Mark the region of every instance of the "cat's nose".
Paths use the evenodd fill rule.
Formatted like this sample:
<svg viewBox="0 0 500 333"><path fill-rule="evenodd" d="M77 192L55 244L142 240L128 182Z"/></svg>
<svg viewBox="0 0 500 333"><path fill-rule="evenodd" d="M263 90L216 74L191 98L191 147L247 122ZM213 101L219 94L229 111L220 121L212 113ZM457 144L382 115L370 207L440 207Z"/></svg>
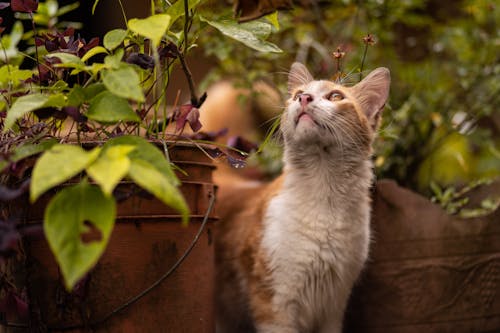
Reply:
<svg viewBox="0 0 500 333"><path fill-rule="evenodd" d="M305 94L300 94L299 99L301 106L304 107L308 104L313 101L313 96L309 94L307 94L303 93Z"/></svg>

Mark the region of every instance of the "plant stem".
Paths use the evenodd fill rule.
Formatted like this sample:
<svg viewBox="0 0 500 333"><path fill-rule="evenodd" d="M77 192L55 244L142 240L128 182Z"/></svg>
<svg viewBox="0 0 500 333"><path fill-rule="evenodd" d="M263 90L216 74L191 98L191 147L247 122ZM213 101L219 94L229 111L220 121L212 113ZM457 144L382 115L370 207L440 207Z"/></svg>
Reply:
<svg viewBox="0 0 500 333"><path fill-rule="evenodd" d="M368 47L368 43L365 43L365 46L363 55L360 68L360 81L362 80L363 76L363 71L364 63L366 58Z"/></svg>
<svg viewBox="0 0 500 333"><path fill-rule="evenodd" d="M195 106L195 107L199 107L198 104L199 103L198 98L196 94L196 91L191 71L187 65L185 58L183 54L179 52L178 57L180 62L186 78L188 82L190 92L191 96L191 104Z"/></svg>
<svg viewBox="0 0 500 333"><path fill-rule="evenodd" d="M189 5L188 0L184 0L184 11L185 15L184 24L184 42L183 55L185 56L187 52L188 46L188 39L189 21L190 17L189 16Z"/></svg>
<svg viewBox="0 0 500 333"><path fill-rule="evenodd" d="M121 0L118 0L121 10L123 18L124 18L125 26L128 27L128 22L124 8Z"/></svg>
<svg viewBox="0 0 500 333"><path fill-rule="evenodd" d="M38 75L40 82L40 86L41 84L41 69L39 60L39 56L38 47L36 43L36 40L37 32L32 12L29 13L29 14L34 34L35 42L35 55L37 66L38 71ZM42 90L41 86L40 89L41 90Z"/></svg>

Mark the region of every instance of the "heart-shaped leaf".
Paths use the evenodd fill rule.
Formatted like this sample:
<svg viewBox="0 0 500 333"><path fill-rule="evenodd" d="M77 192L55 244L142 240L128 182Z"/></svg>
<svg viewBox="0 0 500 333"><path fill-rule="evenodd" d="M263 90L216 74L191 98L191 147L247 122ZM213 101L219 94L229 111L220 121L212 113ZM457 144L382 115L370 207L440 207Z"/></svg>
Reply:
<svg viewBox="0 0 500 333"><path fill-rule="evenodd" d="M90 102L89 109L85 115L90 119L104 123L115 123L121 121L139 122L140 120L139 116L134 111L126 100L120 97L119 97L108 91L104 91L93 98Z"/></svg>
<svg viewBox="0 0 500 333"><path fill-rule="evenodd" d="M91 163L96 159L100 152L100 148L95 148L89 152L78 146L74 145L69 145L57 144L43 154L34 166L30 190L30 199L33 203L42 194L49 189L70 179L82 171Z"/></svg>
<svg viewBox="0 0 500 333"><path fill-rule="evenodd" d="M129 145L117 145L103 150L98 159L87 168L87 172L97 184L99 184L102 190L107 196L111 196L115 187L122 178L126 175L129 170L130 164L130 160L127 155L136 147Z"/></svg>
<svg viewBox="0 0 500 333"><path fill-rule="evenodd" d="M111 233L116 215L116 205L113 199L104 195L100 189L84 181L76 185L63 189L51 201L47 207L45 214L44 229L45 235L62 273L66 287L69 290L95 265L105 249ZM87 241L84 236L87 232L92 239Z"/></svg>
<svg viewBox="0 0 500 333"><path fill-rule="evenodd" d="M103 82L107 89L114 94L121 97L134 100L138 102L143 102L145 98L141 88L139 75L137 74L133 68L129 67L129 66L121 68L114 70L103 71L102 76Z"/></svg>
<svg viewBox="0 0 500 333"><path fill-rule="evenodd" d="M144 19L135 18L128 21L128 26L130 30L144 37L149 38L152 42L154 47L158 46L162 38L166 34L167 30L170 25L171 17L165 14L157 14L148 17Z"/></svg>

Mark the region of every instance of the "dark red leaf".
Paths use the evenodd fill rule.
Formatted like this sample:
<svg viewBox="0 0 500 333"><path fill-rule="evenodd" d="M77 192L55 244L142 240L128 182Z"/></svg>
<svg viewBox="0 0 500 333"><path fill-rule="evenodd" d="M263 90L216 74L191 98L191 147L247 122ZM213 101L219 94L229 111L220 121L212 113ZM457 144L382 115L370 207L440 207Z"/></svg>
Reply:
<svg viewBox="0 0 500 333"><path fill-rule="evenodd" d="M34 12L37 10L38 6L38 0L11 0L11 5L12 11L17 12L25 12L29 13Z"/></svg>
<svg viewBox="0 0 500 333"><path fill-rule="evenodd" d="M249 153L258 149L258 145L257 144L246 139L240 136L234 136L229 138L227 144L228 146L236 149L246 153Z"/></svg>
<svg viewBox="0 0 500 333"><path fill-rule="evenodd" d="M18 243L20 239L20 235L16 229L16 225L12 222L4 221L0 221L0 256L4 257L8 257L14 255L17 251L18 247Z"/></svg>
<svg viewBox="0 0 500 333"><path fill-rule="evenodd" d="M11 201L18 198L19 197L28 190L30 182L29 179L25 181L17 188L13 189L11 189L3 185L0 185L0 201Z"/></svg>
<svg viewBox="0 0 500 333"><path fill-rule="evenodd" d="M186 119L194 133L200 130L202 126L201 122L199 121L200 113L198 108L192 108L190 112L188 114L186 118Z"/></svg>
<svg viewBox="0 0 500 333"><path fill-rule="evenodd" d="M178 108L174 111L174 119L176 122L176 131L181 131L184 127L187 121L187 117L189 113L193 108L193 105L189 104L185 104Z"/></svg>
<svg viewBox="0 0 500 333"><path fill-rule="evenodd" d="M74 120L79 123L86 122L88 118L80 113L79 108L71 106L67 106L62 109L62 111L68 115Z"/></svg>

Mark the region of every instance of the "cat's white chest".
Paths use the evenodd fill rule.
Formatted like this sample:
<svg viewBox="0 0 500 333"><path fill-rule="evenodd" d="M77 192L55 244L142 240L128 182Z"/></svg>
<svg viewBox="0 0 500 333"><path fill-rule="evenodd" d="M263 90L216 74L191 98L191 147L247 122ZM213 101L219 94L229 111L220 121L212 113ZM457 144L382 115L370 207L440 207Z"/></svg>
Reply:
<svg viewBox="0 0 500 333"><path fill-rule="evenodd" d="M330 316L332 311L342 313L344 309L337 308L348 296L353 283L357 277L368 254L369 232L369 207L359 207L360 211L349 215L341 203L337 205L320 193L312 193L308 196L286 191L277 196L270 201L265 219L262 245L268 254L273 283L276 293L274 302L277 307L292 303L297 307L295 316L307 326L321 317ZM367 210L366 214L360 210Z"/></svg>

